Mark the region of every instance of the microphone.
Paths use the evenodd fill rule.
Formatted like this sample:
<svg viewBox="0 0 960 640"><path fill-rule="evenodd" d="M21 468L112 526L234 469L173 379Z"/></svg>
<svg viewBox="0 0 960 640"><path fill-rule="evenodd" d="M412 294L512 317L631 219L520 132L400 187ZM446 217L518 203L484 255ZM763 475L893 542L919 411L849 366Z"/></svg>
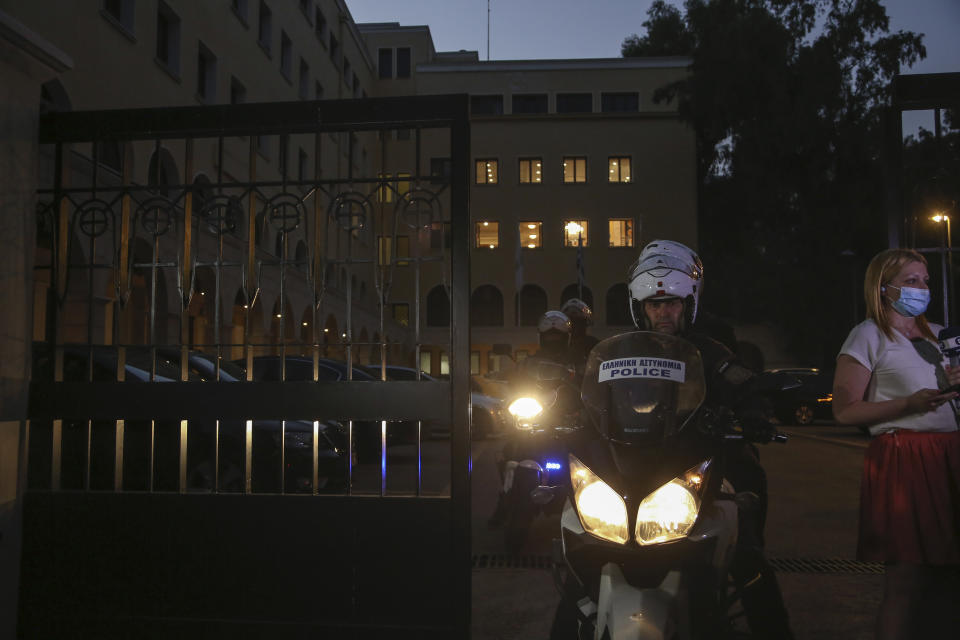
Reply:
<svg viewBox="0 0 960 640"><path fill-rule="evenodd" d="M938 337L939 346L943 355L949 359L950 368L960 366L960 327L945 327L939 332ZM960 385L954 385L944 390L944 392L949 392L960 391Z"/></svg>

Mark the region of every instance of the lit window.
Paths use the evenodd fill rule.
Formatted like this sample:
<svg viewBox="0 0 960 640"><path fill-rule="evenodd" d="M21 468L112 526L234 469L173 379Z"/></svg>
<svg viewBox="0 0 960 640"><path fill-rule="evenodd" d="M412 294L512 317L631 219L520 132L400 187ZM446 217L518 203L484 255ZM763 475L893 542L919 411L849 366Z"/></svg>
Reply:
<svg viewBox="0 0 960 640"><path fill-rule="evenodd" d="M448 355L445 351L441 351L440 356L440 376L448 376L450 372L449 371L449 359Z"/></svg>
<svg viewBox="0 0 960 640"><path fill-rule="evenodd" d="M625 156L621 157L608 157L608 182L614 182L627 183L632 181L631 174L631 156Z"/></svg>
<svg viewBox="0 0 960 640"><path fill-rule="evenodd" d="M499 223L495 221L483 221L476 223L476 248L487 249L494 249L499 247Z"/></svg>
<svg viewBox="0 0 960 640"><path fill-rule="evenodd" d="M408 172L400 172L396 174L398 179L396 186L397 196L399 200L401 198L410 191L410 180L411 174Z"/></svg>
<svg viewBox="0 0 960 640"><path fill-rule="evenodd" d="M427 373L429 376L432 372L431 363L432 355L430 351L420 351L420 369L423 373Z"/></svg>
<svg viewBox="0 0 960 640"><path fill-rule="evenodd" d="M582 246L588 246L588 220L564 220L564 246L569 247L577 247L582 240Z"/></svg>
<svg viewBox="0 0 960 640"><path fill-rule="evenodd" d="M471 375L480 375L480 351L471 351L470 356L470 361Z"/></svg>
<svg viewBox="0 0 960 640"><path fill-rule="evenodd" d="M478 159L476 162L476 184L498 184L498 161L495 159Z"/></svg>
<svg viewBox="0 0 960 640"><path fill-rule="evenodd" d="M586 168L587 162L586 157L579 156L575 157L563 157L563 179L564 183L581 183L586 182Z"/></svg>
<svg viewBox="0 0 960 640"><path fill-rule="evenodd" d="M408 327L410 318L409 309L409 303L393 303L391 306L393 319L399 326Z"/></svg>
<svg viewBox="0 0 960 640"><path fill-rule="evenodd" d="M389 203L393 202L393 190L390 184L390 179L393 175L389 173L378 173L378 178L380 181L380 185L378 188L378 203Z"/></svg>
<svg viewBox="0 0 960 640"><path fill-rule="evenodd" d="M534 249L542 247L542 222L538 221L523 221L519 223L519 237L523 248L530 249Z"/></svg>
<svg viewBox="0 0 960 640"><path fill-rule="evenodd" d="M378 263L381 267L390 265L392 260L397 259L396 266L408 266L409 262L405 260L400 260L399 258L409 258L409 236L396 236L396 255L393 254L393 242L394 238L390 236L378 236L378 255L379 259Z"/></svg>
<svg viewBox="0 0 960 640"><path fill-rule="evenodd" d="M522 184L533 184L542 182L542 162L540 158L523 158L519 160L519 182Z"/></svg>
<svg viewBox="0 0 960 640"><path fill-rule="evenodd" d="M634 247L634 231L632 219L608 219L609 247Z"/></svg>

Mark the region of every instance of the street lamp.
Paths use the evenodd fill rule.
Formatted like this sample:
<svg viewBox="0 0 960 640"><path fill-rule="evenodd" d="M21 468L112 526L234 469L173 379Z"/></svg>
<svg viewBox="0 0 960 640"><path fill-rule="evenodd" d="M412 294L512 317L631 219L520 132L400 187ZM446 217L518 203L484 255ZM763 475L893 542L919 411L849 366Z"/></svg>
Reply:
<svg viewBox="0 0 960 640"><path fill-rule="evenodd" d="M945 235L941 236L941 247L942 257L941 264L942 270L943 296L944 326L949 326L949 312L950 306L949 295L953 290L952 252L950 222L950 218L947 214L937 213L931 217L931 220L937 223L944 223Z"/></svg>

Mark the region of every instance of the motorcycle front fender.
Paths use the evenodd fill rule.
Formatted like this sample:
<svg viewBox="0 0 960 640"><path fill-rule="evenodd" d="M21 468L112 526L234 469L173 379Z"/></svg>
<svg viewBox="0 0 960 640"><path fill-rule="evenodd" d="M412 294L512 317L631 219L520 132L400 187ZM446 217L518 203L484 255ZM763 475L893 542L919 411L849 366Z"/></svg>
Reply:
<svg viewBox="0 0 960 640"><path fill-rule="evenodd" d="M628 583L619 567L613 563L608 563L602 567L597 611L596 638L608 637L612 640L662 640L675 637L676 631L681 630L680 637L685 637L680 625L678 611L681 576L679 571L670 571L657 588L636 588Z"/></svg>

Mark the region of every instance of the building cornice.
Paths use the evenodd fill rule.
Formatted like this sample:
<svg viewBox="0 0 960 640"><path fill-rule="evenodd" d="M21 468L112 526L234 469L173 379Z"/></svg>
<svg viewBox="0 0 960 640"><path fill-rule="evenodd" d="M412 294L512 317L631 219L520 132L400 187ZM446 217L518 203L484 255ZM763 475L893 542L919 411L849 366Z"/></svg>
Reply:
<svg viewBox="0 0 960 640"><path fill-rule="evenodd" d="M0 9L0 37L6 40L16 47L55 72L60 73L72 69L74 63L68 55L27 27L15 18Z"/></svg>
<svg viewBox="0 0 960 640"><path fill-rule="evenodd" d="M682 56L664 57L597 58L577 59L511 60L456 63L429 63L417 65L417 73L509 72L530 71L607 70L640 69L685 69L693 63L692 57Z"/></svg>

